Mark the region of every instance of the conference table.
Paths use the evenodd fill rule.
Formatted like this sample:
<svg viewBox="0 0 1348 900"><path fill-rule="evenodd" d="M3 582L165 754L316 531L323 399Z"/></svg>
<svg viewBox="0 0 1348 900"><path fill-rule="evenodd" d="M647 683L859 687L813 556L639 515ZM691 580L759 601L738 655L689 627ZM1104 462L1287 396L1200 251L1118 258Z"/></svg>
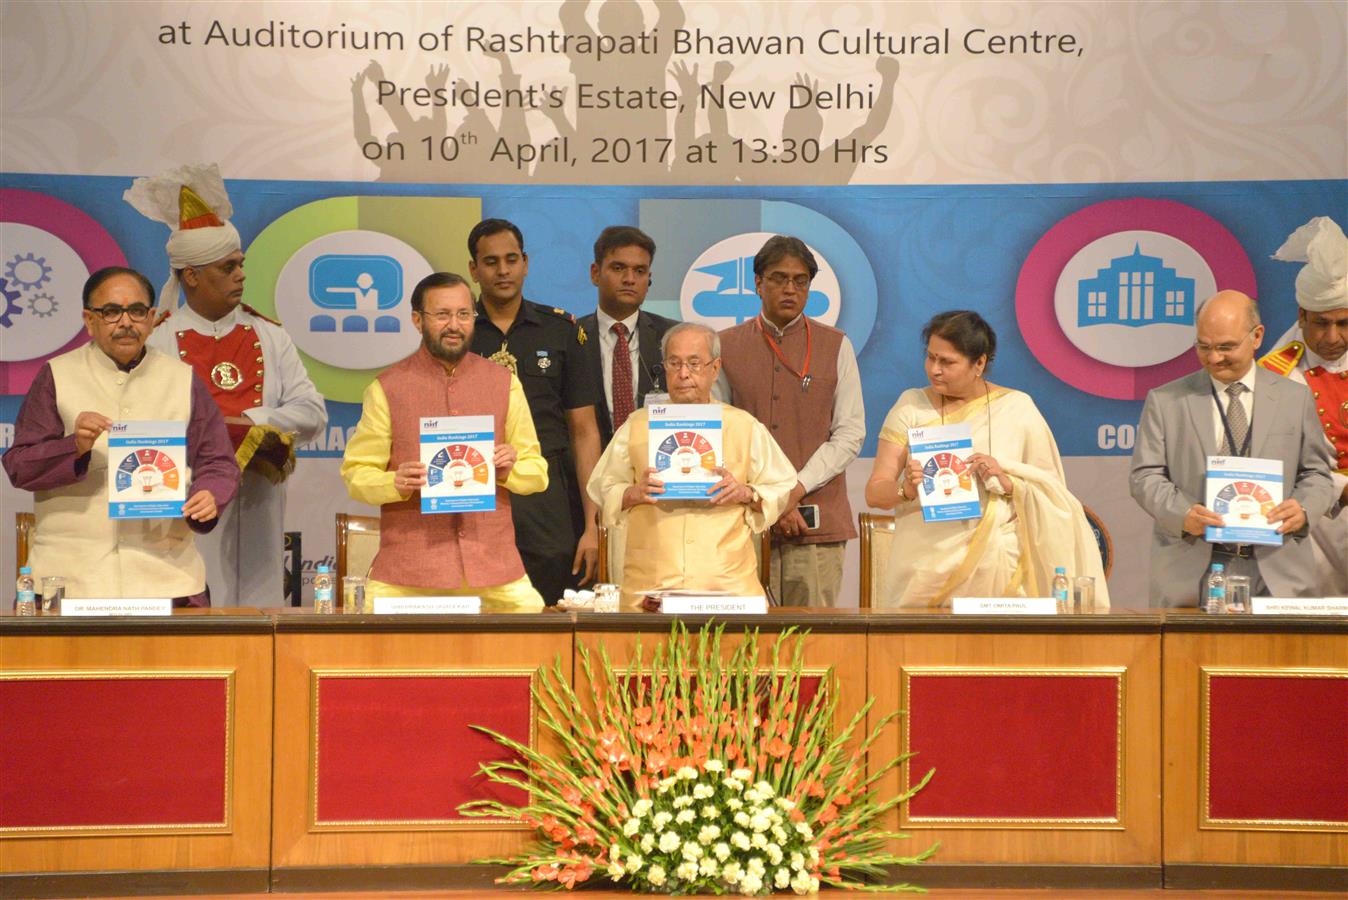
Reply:
<svg viewBox="0 0 1348 900"><path fill-rule="evenodd" d="M660 614L561 612L521 615L320 615L307 610L211 609L154 617L0 616L0 896L489 886L496 871L471 861L520 849L531 837L517 822L464 818L458 806L471 798L518 799L478 775L478 764L503 752L476 724L547 749L559 743L539 725L531 692L539 667L556 666L579 690L585 677L577 653L603 647L618 667L666 636L673 620ZM873 696L872 718L903 709L881 734L870 764L914 753L882 783L888 795L934 771L932 781L884 824L911 836L894 847L910 853L941 842L934 860L901 876L926 886L1142 886L1348 889L1348 618L1200 614L1193 610L1115 609L1106 613L1050 616L958 616L945 612L775 609L760 616L682 617L690 630L723 623L728 646L756 628L762 657L783 631L802 634L804 674L838 692L840 723Z"/></svg>

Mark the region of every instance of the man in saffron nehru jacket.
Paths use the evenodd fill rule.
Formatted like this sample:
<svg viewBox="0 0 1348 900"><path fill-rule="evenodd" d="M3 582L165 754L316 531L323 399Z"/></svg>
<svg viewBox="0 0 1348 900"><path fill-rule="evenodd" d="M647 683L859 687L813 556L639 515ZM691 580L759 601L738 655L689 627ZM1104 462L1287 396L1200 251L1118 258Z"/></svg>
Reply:
<svg viewBox="0 0 1348 900"><path fill-rule="evenodd" d="M1313 395L1317 415L1331 448L1335 502L1328 513L1310 523L1315 556L1318 592L1325 596L1348 596L1348 392L1348 239L1339 225L1327 217L1317 217L1295 231L1274 255L1274 259L1306 263L1296 276L1295 293L1299 309L1297 323L1274 344L1275 349L1259 361L1265 368L1307 385Z"/></svg>
<svg viewBox="0 0 1348 900"><path fill-rule="evenodd" d="M450 273L434 273L418 283L411 296L412 322L424 338L416 353L386 370L364 391L362 416L346 449L341 471L352 499L381 507L380 546L370 571L370 596L465 595L481 597L484 611L542 610L544 601L527 576L515 542L510 495L536 494L548 488L548 473L521 383L513 373L469 351L477 314L471 292L463 277ZM427 468L420 460L420 421L421 417L490 416L494 419L495 510L457 513L422 514L419 491L427 482Z"/></svg>
<svg viewBox="0 0 1348 900"><path fill-rule="evenodd" d="M134 270L111 266L91 274L83 289L84 324L93 342L53 358L38 371L18 413L13 444L1 459L14 487L35 492L36 526L30 540L29 560L35 577L65 576L69 597L173 597L177 606L210 606L205 567L193 539L217 526L218 515L236 495L239 477L222 417L205 386L183 362L144 346L153 324L154 290L147 278ZM109 516L108 480L109 450L107 432L115 423L139 420L185 422L189 482L181 519L114 519Z"/></svg>
<svg viewBox="0 0 1348 900"><path fill-rule="evenodd" d="M586 487L591 498L602 507L603 521L627 526L621 583L624 605L638 605L645 593L663 589L727 591L739 595L762 595L752 537L772 525L785 507L797 478L794 469L765 426L743 410L721 405L722 457L714 471L720 477L705 500L660 500L665 484L648 464L650 436L648 408L636 409L616 432ZM708 404L721 366L721 341L714 331L698 323L680 323L666 331L663 341L663 359L672 404Z"/></svg>
<svg viewBox="0 0 1348 900"><path fill-rule="evenodd" d="M285 479L295 467L295 446L313 439L327 424L325 404L312 383L289 336L280 325L242 303L245 264L239 234L228 219L233 211L217 166L205 166L184 166L156 177L137 179L123 197L145 216L166 223L172 231L167 246L171 272L162 292L168 318L150 335L150 346L189 364L208 387L225 418L242 477L238 501L229 508L210 537L200 542L214 601L220 605L280 606L284 595L284 557ZM180 289L186 303L179 308Z"/></svg>
<svg viewBox="0 0 1348 900"><path fill-rule="evenodd" d="M844 332L811 319L806 313L811 283L819 268L811 250L798 238L778 235L769 239L754 258L755 286L763 304L759 316L721 332L724 357L723 379L730 389L725 399L762 421L799 472L786 509L773 528L771 588L784 606L836 606L842 579L845 542L856 536L845 478L846 469L857 456L865 437L864 403L855 351Z"/></svg>

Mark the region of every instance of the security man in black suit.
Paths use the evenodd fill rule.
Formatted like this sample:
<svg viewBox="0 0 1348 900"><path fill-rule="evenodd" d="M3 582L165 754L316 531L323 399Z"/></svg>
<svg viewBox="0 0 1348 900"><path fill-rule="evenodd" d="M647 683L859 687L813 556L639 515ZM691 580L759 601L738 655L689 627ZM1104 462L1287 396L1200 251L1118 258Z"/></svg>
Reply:
<svg viewBox="0 0 1348 900"><path fill-rule="evenodd" d="M611 226L603 230L594 244L594 261L590 268L590 277L598 292L598 310L580 319L581 328L594 337L586 345L593 371L602 375L602 401L596 407L602 446L606 446L628 415L643 405L647 394L666 390L660 342L665 332L677 323L673 320L640 310L651 285L651 269L656 249L653 239L637 228L629 226Z"/></svg>
<svg viewBox="0 0 1348 900"><path fill-rule="evenodd" d="M470 274L481 290L471 351L513 370L522 384L549 473L549 487L543 493L512 498L516 542L530 580L548 605L556 604L565 589L588 583L597 573L598 530L596 506L583 491L601 451L596 415L597 379L586 344L595 344L567 311L523 299L523 285L529 269L521 230L505 219L486 219L473 228L468 239Z"/></svg>

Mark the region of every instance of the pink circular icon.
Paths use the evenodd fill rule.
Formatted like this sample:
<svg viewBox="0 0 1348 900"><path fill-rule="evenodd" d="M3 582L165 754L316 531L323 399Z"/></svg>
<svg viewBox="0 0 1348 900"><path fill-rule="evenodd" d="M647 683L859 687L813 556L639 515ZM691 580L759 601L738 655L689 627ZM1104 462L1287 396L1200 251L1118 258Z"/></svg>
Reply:
<svg viewBox="0 0 1348 900"><path fill-rule="evenodd" d="M1016 286L1017 321L1024 340L1036 359L1062 381L1092 395L1113 399L1142 400L1149 390L1197 369L1198 363L1191 351L1161 363L1136 367L1113 365L1096 360L1075 346L1064 333L1055 314L1055 292L1062 270L1079 250L1102 237L1125 231L1151 231L1170 236L1190 246L1210 267L1218 290L1234 289L1256 297L1256 283L1253 267L1243 247L1226 227L1207 214L1177 201L1137 198L1099 202L1061 219L1034 245L1021 269Z"/></svg>

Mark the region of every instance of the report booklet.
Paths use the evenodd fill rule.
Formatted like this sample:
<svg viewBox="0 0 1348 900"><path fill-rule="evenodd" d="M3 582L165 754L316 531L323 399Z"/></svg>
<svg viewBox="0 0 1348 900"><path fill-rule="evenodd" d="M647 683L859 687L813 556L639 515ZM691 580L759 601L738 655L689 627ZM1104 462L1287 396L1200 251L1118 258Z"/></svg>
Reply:
<svg viewBox="0 0 1348 900"><path fill-rule="evenodd" d="M918 496L925 522L934 522L973 519L982 516L981 504L974 476L966 461L973 452L972 431L968 423L908 429L910 454L921 464L923 477Z"/></svg>
<svg viewBox="0 0 1348 900"><path fill-rule="evenodd" d="M420 419L420 461L427 466L426 483L421 490L421 512L431 514L454 513L495 510L496 504L494 453L495 447L494 419L490 416L461 416L457 417L424 417Z"/></svg>
<svg viewBox="0 0 1348 900"><path fill-rule="evenodd" d="M186 423L182 421L141 421L117 421L109 427L107 485L110 519L180 518L183 514L189 475L187 462Z"/></svg>
<svg viewBox="0 0 1348 900"><path fill-rule="evenodd" d="M657 496L661 500L709 500L708 491L722 479L714 470L722 465L722 410L720 404L653 404L649 406L648 466L657 469L657 475L664 483L665 492Z"/></svg>
<svg viewBox="0 0 1348 900"><path fill-rule="evenodd" d="M1207 526L1204 540L1216 543L1228 543L1282 545L1283 537L1265 516L1283 500L1283 463L1279 460L1243 457L1210 456L1207 461L1205 506L1223 518L1224 526Z"/></svg>

